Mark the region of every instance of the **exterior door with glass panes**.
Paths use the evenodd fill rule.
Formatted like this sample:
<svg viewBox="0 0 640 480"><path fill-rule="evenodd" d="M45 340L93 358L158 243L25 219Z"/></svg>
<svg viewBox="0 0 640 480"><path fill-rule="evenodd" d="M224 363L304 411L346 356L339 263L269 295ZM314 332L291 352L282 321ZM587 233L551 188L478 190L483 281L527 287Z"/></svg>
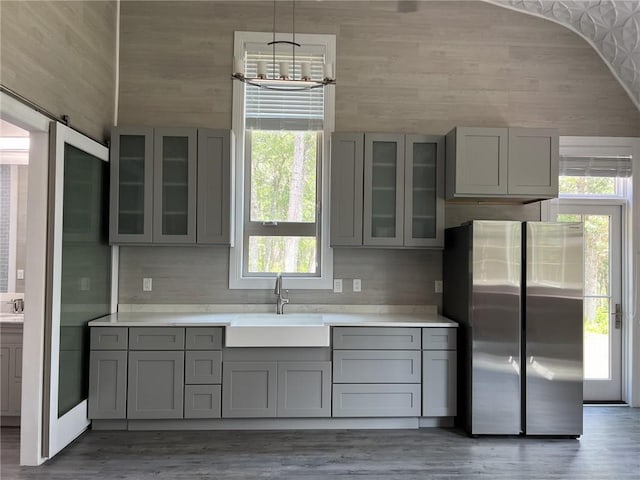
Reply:
<svg viewBox="0 0 640 480"><path fill-rule="evenodd" d="M576 200L572 201L563 199L558 206L557 222L584 222L584 302L583 307L584 329L584 401L614 401L621 400L622 317L621 306L621 205L599 205L593 202Z"/></svg>

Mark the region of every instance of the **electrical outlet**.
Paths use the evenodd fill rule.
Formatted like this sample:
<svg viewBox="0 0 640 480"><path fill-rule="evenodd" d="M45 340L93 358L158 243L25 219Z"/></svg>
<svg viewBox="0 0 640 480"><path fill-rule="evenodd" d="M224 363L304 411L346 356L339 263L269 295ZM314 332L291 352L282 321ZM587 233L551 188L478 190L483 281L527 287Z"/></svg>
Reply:
<svg viewBox="0 0 640 480"><path fill-rule="evenodd" d="M24 271L23 269L19 269L16 271L17 279L19 280L23 280L24 278Z"/></svg>
<svg viewBox="0 0 640 480"><path fill-rule="evenodd" d="M361 292L362 288L361 281L361 279L353 279L353 292Z"/></svg>
<svg viewBox="0 0 640 480"><path fill-rule="evenodd" d="M143 291L150 292L148 291L152 291L152 278L143 278Z"/></svg>
<svg viewBox="0 0 640 480"><path fill-rule="evenodd" d="M435 293L442 293L443 291L443 281L441 280L436 280L434 283L434 289Z"/></svg>
<svg viewBox="0 0 640 480"><path fill-rule="evenodd" d="M333 289L334 293L342 293L343 291L343 283L342 279L334 279L334 287Z"/></svg>
<svg viewBox="0 0 640 480"><path fill-rule="evenodd" d="M90 289L90 278L88 277L81 277L80 280L80 290L83 291L89 291Z"/></svg>

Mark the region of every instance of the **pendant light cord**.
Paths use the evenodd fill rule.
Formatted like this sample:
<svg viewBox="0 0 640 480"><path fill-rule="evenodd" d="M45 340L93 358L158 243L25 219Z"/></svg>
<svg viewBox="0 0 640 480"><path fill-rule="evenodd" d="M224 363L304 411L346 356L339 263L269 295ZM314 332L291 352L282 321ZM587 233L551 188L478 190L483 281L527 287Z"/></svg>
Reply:
<svg viewBox="0 0 640 480"><path fill-rule="evenodd" d="M277 79L276 72L276 56L275 52L276 48L276 36L275 32L276 28L276 0L274 0L273 13L273 28L272 49L273 53L272 54L272 79Z"/></svg>
<svg viewBox="0 0 640 480"><path fill-rule="evenodd" d="M295 0L292 0L292 39L293 43L292 48L292 65L291 78L295 80L295 50L296 46L295 29Z"/></svg>

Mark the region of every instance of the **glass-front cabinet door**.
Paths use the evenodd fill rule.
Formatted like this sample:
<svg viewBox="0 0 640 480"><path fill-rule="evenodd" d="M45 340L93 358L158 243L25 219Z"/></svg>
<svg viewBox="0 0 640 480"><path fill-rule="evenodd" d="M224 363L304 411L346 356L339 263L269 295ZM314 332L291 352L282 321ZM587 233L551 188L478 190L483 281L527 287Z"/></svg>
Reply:
<svg viewBox="0 0 640 480"><path fill-rule="evenodd" d="M188 128L156 128L154 144L154 204L153 243L183 244L196 243L196 206L197 130Z"/></svg>
<svg viewBox="0 0 640 480"><path fill-rule="evenodd" d="M153 179L153 128L114 127L112 131L111 159L110 164L111 173L110 210L110 224L109 239L110 243L150 243L152 239Z"/></svg>
<svg viewBox="0 0 640 480"><path fill-rule="evenodd" d="M443 247L444 200L443 196L444 178L444 136L407 135L405 147L405 179L404 220L404 245L420 247Z"/></svg>
<svg viewBox="0 0 640 480"><path fill-rule="evenodd" d="M375 246L403 246L403 240L404 145L404 134L365 134L364 181L364 200L363 241L364 245Z"/></svg>

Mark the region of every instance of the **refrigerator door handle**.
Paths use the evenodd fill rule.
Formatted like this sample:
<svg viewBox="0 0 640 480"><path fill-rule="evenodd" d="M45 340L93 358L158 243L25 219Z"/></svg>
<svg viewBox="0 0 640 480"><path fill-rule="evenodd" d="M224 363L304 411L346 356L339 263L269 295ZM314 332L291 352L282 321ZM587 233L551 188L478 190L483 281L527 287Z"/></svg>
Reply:
<svg viewBox="0 0 640 480"><path fill-rule="evenodd" d="M614 317L615 321L614 325L616 330L617 329L621 329L622 323L622 311L621 304L617 303L616 305L615 303L615 312L610 314Z"/></svg>

